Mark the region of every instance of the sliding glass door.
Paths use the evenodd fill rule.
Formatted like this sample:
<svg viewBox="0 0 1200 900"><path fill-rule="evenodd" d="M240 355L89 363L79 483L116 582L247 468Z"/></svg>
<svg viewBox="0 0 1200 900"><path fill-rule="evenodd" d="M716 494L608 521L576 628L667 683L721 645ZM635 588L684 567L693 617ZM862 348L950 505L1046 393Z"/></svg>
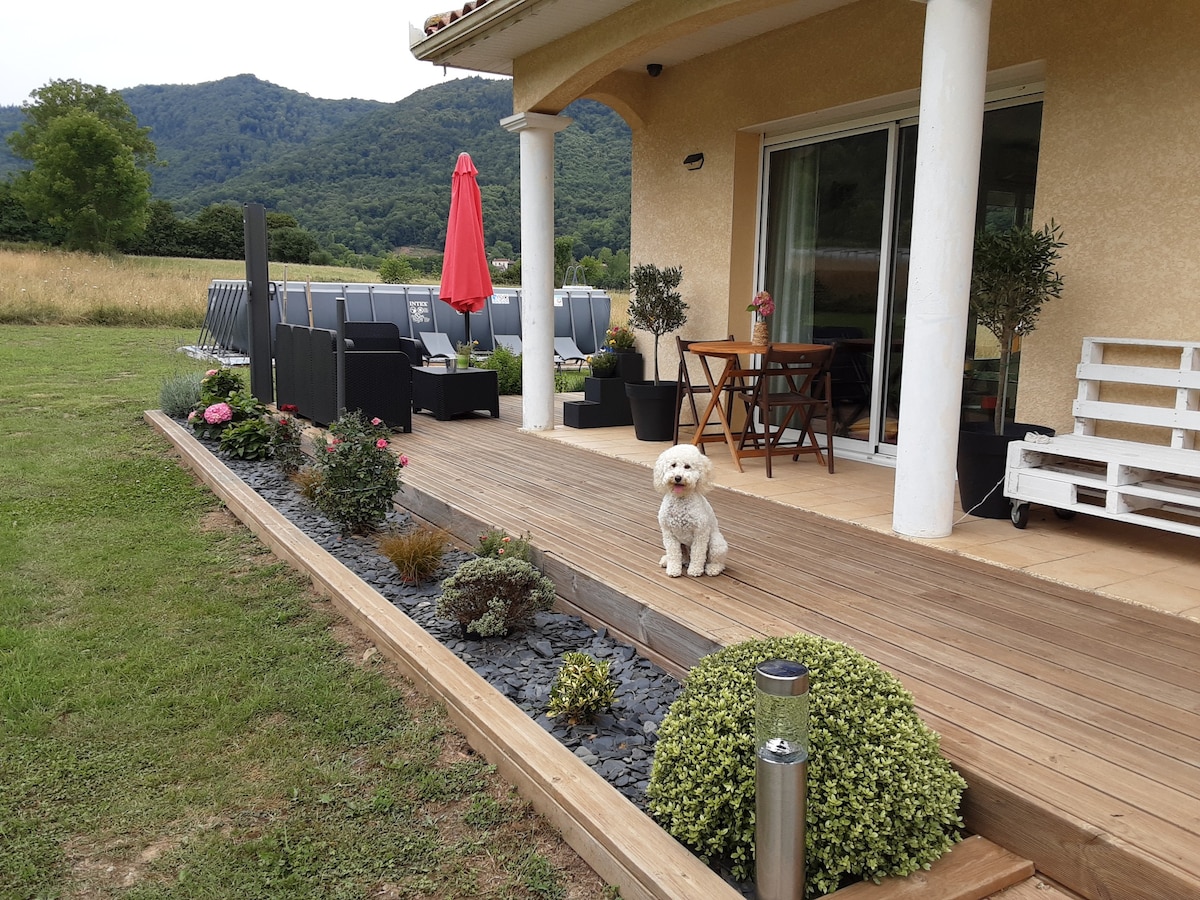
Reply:
<svg viewBox="0 0 1200 900"><path fill-rule="evenodd" d="M893 455L898 431L900 374L903 362L904 325L917 138L915 118L769 146L765 161L759 283L777 299L777 310L772 326L773 340L834 344L832 427L841 446L869 455ZM1041 104L1028 103L986 113L980 187L980 224L1010 218L1021 221L1032 204ZM1020 189L1007 190L994 187L1002 180ZM973 338L966 349L969 360L976 351Z"/></svg>

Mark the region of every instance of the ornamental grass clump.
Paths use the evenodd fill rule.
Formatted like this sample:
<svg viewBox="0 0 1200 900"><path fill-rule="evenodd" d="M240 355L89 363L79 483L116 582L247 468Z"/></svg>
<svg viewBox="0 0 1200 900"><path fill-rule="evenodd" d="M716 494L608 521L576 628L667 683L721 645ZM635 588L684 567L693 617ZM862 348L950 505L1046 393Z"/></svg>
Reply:
<svg viewBox="0 0 1200 900"><path fill-rule="evenodd" d="M548 717L566 716L571 725L592 722L598 714L611 709L616 699L616 685L610 674L610 662L597 660L586 653L578 652L568 652L563 655L563 662L551 687L547 713Z"/></svg>
<svg viewBox="0 0 1200 900"><path fill-rule="evenodd" d="M755 695L754 670L759 663L776 658L799 661L810 669L810 746L806 842L806 898L819 897L853 881L906 875L928 866L960 839L959 803L966 783L939 752L939 738L915 713L912 697L894 677L849 646L818 637L798 635L749 641L726 648L701 660L689 673L680 694L661 724L648 792L649 810L665 829L707 861L728 865L735 879L750 880L754 871L755 765L753 744Z"/></svg>
<svg viewBox="0 0 1200 900"><path fill-rule="evenodd" d="M473 548L473 552L480 557L487 557L501 559L518 559L530 562L532 558L531 534L527 533L517 537L512 536L502 529L493 527L480 536L478 544Z"/></svg>
<svg viewBox="0 0 1200 900"><path fill-rule="evenodd" d="M173 419L185 419L192 410L199 404L201 396L201 382L204 376L197 371L173 376L163 381L160 391L159 407L165 415Z"/></svg>
<svg viewBox="0 0 1200 900"><path fill-rule="evenodd" d="M429 580L440 569L449 541L446 531L428 526L419 526L407 531L392 531L382 536L379 541L380 552L393 564L404 581L414 584Z"/></svg>
<svg viewBox="0 0 1200 900"><path fill-rule="evenodd" d="M367 531L382 523L392 509L394 496L401 486L400 470L407 464L407 457L390 452L387 436L390 432L378 417L367 422L359 412L350 412L329 426L329 440L325 447L317 452L313 464L320 481L312 486L313 502L322 513L342 528L343 533Z"/></svg>
<svg viewBox="0 0 1200 900"><path fill-rule="evenodd" d="M464 563L442 584L443 592L437 603L438 615L459 623L464 638L472 634L480 637L503 636L529 623L536 612L550 610L556 597L553 583L528 562L513 558L478 557Z"/></svg>

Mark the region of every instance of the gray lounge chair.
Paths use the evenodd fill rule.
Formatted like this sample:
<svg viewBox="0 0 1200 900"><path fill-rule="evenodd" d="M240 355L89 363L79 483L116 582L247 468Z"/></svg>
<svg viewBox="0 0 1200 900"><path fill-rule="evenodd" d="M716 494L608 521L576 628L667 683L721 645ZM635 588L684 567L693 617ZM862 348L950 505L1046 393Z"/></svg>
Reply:
<svg viewBox="0 0 1200 900"><path fill-rule="evenodd" d="M587 355L580 350L573 338L567 337L554 337L555 362L560 366L571 361L577 362L577 367L580 371L587 360Z"/></svg>
<svg viewBox="0 0 1200 900"><path fill-rule="evenodd" d="M495 334L494 339L497 347L503 347L508 350L514 355L519 356L522 354L522 341L520 335L510 334Z"/></svg>
<svg viewBox="0 0 1200 900"><path fill-rule="evenodd" d="M453 359L457 357L457 350L446 334L442 332L420 332L419 337L424 345L428 359Z"/></svg>

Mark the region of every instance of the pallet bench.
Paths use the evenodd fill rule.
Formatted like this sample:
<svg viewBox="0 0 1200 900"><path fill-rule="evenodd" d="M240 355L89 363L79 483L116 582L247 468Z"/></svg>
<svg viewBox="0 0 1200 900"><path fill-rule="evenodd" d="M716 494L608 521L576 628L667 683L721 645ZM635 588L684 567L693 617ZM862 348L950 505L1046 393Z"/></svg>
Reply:
<svg viewBox="0 0 1200 900"><path fill-rule="evenodd" d="M1084 513L1200 537L1200 381L1200 341L1161 341L1109 338L1085 338L1077 372L1078 396L1073 404L1074 432L1053 437L1035 436L1009 444L1004 493L1012 502L1012 523L1025 528L1031 502L1052 506L1061 517ZM1116 429L1118 436L1097 433Z"/></svg>

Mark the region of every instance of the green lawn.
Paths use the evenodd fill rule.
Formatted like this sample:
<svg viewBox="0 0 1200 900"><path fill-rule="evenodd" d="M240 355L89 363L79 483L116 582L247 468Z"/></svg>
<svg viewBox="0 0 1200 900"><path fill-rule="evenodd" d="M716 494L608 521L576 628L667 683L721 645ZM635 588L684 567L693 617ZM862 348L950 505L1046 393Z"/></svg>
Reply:
<svg viewBox="0 0 1200 900"><path fill-rule="evenodd" d="M537 898L602 897L610 893L450 729L440 708L412 695L384 663L364 665L332 635L333 613L294 572L279 563L170 457L167 446L141 419L142 410L155 407L164 377L207 367L174 351L196 334L157 329L0 326L0 803L0 897L289 897Z"/></svg>

